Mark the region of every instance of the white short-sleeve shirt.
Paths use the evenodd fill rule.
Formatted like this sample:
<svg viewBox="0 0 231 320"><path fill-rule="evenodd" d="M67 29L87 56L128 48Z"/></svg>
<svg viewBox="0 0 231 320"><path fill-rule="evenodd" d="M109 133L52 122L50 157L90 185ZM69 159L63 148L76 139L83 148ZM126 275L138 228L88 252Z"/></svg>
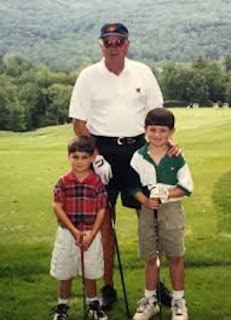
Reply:
<svg viewBox="0 0 231 320"><path fill-rule="evenodd" d="M90 132L95 135L113 137L120 137L118 136L129 137L136 136L144 132L144 120L148 111L157 107L162 107L163 103L163 99L161 91L154 75L149 67L142 63L125 58L125 67L118 77L107 69L103 60L84 69L80 74L75 84L72 95L70 104L69 115L72 118L82 120L87 122L87 127Z"/></svg>

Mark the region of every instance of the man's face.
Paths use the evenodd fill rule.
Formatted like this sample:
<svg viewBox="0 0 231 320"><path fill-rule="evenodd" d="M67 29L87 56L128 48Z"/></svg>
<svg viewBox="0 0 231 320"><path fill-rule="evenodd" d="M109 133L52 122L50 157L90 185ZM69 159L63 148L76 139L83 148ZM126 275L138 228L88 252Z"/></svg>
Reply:
<svg viewBox="0 0 231 320"><path fill-rule="evenodd" d="M174 128L172 129L166 126L152 125L148 125L145 129L145 133L147 137L150 144L156 147L161 147L166 145L173 134L174 132Z"/></svg>
<svg viewBox="0 0 231 320"><path fill-rule="evenodd" d="M128 51L129 47L129 40L119 36L111 35L100 39L100 46L102 53L105 58L105 60L120 59L124 59Z"/></svg>

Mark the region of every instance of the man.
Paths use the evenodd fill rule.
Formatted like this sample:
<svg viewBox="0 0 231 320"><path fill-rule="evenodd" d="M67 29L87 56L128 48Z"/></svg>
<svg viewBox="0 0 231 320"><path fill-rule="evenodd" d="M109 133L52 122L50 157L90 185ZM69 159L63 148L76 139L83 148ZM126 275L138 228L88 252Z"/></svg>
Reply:
<svg viewBox="0 0 231 320"><path fill-rule="evenodd" d="M81 72L74 87L70 104L69 116L73 119L73 125L76 135L88 134L95 137L98 151L94 164L94 169L106 185L110 203L110 215L106 218L102 229L105 263L105 285L102 290L103 296L103 307L109 308L116 299L116 292L113 286L113 264L114 248L113 235L109 216L115 219L115 207L117 198L120 192L123 206L139 209L139 204L132 198L128 196L127 183L128 179L127 175L130 161L133 153L145 143L144 132L144 120L148 111L157 107L163 107L163 98L159 86L150 68L143 64L126 58L130 43L128 30L123 24L119 23L106 24L101 28L99 42L100 47L103 57L101 61L86 68Z"/></svg>

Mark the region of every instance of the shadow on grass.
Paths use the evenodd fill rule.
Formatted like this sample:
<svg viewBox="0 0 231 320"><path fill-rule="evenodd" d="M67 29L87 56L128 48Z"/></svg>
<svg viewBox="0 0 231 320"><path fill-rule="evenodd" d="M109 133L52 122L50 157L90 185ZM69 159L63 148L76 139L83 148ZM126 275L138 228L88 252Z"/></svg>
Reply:
<svg viewBox="0 0 231 320"><path fill-rule="evenodd" d="M0 278L19 278L26 282L31 283L35 282L38 276L45 276L49 275L50 260L52 248L46 244L41 245L29 244L20 245L18 246L5 246L0 247ZM213 239L203 241L204 244L198 245L198 241L189 242L185 258L185 261L187 268L220 266L223 267L231 266L231 259L227 253L227 247L225 243L220 241L215 244ZM136 248L134 246L129 248L121 246L121 257L123 268L130 271L134 270L143 269L143 265L138 256ZM118 270L117 258L115 260L115 270ZM167 265L165 258L163 261L163 266Z"/></svg>
<svg viewBox="0 0 231 320"><path fill-rule="evenodd" d="M34 275L47 274L49 267L49 261L51 252L49 247L45 245L35 245L30 244L22 245L17 246L15 245L11 246L0 246L0 278L13 276L16 277L23 277L26 281L31 282Z"/></svg>

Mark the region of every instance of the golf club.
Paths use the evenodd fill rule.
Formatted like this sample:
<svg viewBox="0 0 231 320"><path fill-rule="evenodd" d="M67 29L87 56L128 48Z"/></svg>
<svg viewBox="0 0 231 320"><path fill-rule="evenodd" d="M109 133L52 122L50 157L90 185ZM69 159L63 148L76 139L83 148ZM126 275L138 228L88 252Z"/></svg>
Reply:
<svg viewBox="0 0 231 320"><path fill-rule="evenodd" d="M160 256L159 239L159 232L158 215L158 210L156 209L154 209L154 216L155 228L156 244L157 266L158 271L157 280L157 292L158 302L160 309L159 318L162 319L162 311L161 300L160 283Z"/></svg>
<svg viewBox="0 0 231 320"><path fill-rule="evenodd" d="M82 234L80 239L81 243L80 252L81 250L81 258L82 274L82 285L83 301L83 320L87 319L86 318L86 301L85 284L85 274L84 257L83 240L83 234Z"/></svg>
<svg viewBox="0 0 231 320"><path fill-rule="evenodd" d="M127 296L125 284L123 273L122 265L121 261L119 248L117 236L115 227L115 223L113 219L114 218L111 218L111 222L113 231L114 238L116 251L118 262L119 269L121 280L123 292L125 305L127 317L127 319L131 319L131 315L129 309Z"/></svg>

